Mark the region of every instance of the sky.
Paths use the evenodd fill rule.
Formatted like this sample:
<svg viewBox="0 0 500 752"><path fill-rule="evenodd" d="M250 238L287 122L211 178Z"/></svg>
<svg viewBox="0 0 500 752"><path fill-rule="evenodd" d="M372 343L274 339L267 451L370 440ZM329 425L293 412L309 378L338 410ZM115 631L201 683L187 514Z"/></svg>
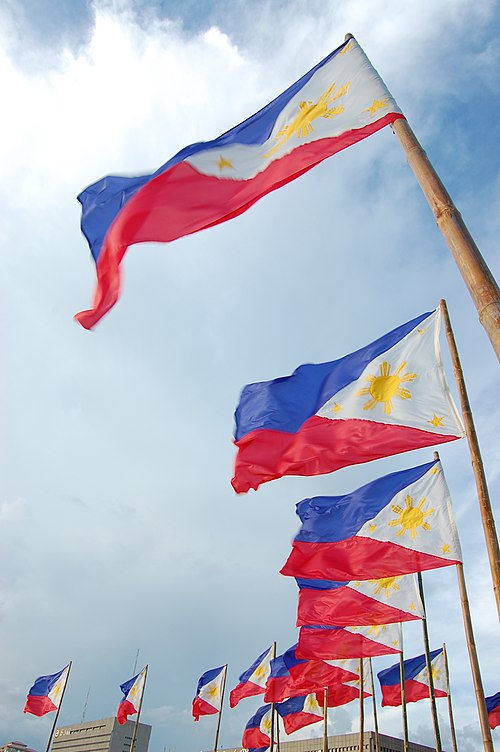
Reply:
<svg viewBox="0 0 500 752"><path fill-rule="evenodd" d="M187 144L216 137L266 104L353 33L385 81L449 191L494 275L500 276L500 167L498 151L500 12L494 0L379 0L212 2L9 0L0 8L0 77L3 103L0 124L2 422L0 616L0 744L17 738L38 750L44 749L53 718L22 715L25 696L35 677L60 670L71 658L74 664L59 720L60 726L114 715L121 696L118 686L146 664L150 665L141 720L153 726L150 752L213 749L215 718L191 719L191 704L200 674L228 662L228 687L276 639L279 653L296 642L296 586L279 574L298 526L294 505L305 496L343 494L381 475L432 460L432 450L422 450L312 478L286 477L238 497L229 484L234 460L233 415L243 384L288 375L301 363L331 361L361 347L408 320L447 301L467 383L493 505L500 492L498 364L473 302L390 127L333 157L230 222L166 245L136 245L125 257L123 298L91 333L72 320L91 300L96 273L79 225L78 192L104 175L150 173ZM461 539L476 641L486 695L499 691L498 623L468 447L462 440L439 448ZM455 574L453 567L424 574L431 648L447 645L459 745L462 752L477 752L481 739ZM254 697L222 715L220 745L240 748L242 729L262 701ZM434 739L427 701L409 706L410 739L431 745ZM331 712L330 734L358 730L357 703ZM402 736L400 708L385 708L378 716L381 732ZM407 656L423 653L420 623L403 628ZM451 747L446 701L437 701L444 749ZM443 332L440 343L452 393L458 396ZM303 737L322 736L319 724L298 733ZM394 661L374 659L375 672ZM367 705L367 728L373 728L371 708Z"/></svg>

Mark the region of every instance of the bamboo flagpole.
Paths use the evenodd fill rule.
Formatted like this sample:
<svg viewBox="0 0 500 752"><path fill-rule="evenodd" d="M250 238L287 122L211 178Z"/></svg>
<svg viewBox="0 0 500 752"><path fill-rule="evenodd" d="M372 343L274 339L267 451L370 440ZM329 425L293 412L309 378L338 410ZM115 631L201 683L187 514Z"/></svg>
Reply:
<svg viewBox="0 0 500 752"><path fill-rule="evenodd" d="M134 727L130 748L130 752L133 752L136 739L139 722L143 701L148 670L148 665L146 665L144 669L144 681L142 687L142 691Z"/></svg>
<svg viewBox="0 0 500 752"><path fill-rule="evenodd" d="M359 658L359 682L360 692L359 696L360 702L360 720L359 743L359 748L360 752L364 749L364 669L363 658Z"/></svg>
<svg viewBox="0 0 500 752"><path fill-rule="evenodd" d="M450 684L449 677L449 671L446 646L443 642L443 651L445 672L446 686L448 705L451 736L453 752L458 752L455 728L452 705Z"/></svg>
<svg viewBox="0 0 500 752"><path fill-rule="evenodd" d="M324 694L323 707L324 719L323 742L323 752L328 752L328 730L327 726L328 720L328 687L324 687Z"/></svg>
<svg viewBox="0 0 500 752"><path fill-rule="evenodd" d="M401 700L403 724L403 748L404 752L409 752L408 722L407 717L406 692L405 681L404 661L403 648L403 644L401 644L400 663L400 673L401 695Z"/></svg>
<svg viewBox="0 0 500 752"><path fill-rule="evenodd" d="M214 746L214 752L217 752L222 713L226 682L227 674L227 664L225 664L224 669L224 676L222 686L221 698L221 702L220 709L218 715L218 720L216 730ZM130 751L133 752L133 750Z"/></svg>
<svg viewBox="0 0 500 752"><path fill-rule="evenodd" d="M375 740L375 752L380 752L379 741L378 717L375 692L375 687L373 675L372 659L370 657L369 660L370 678L372 690L373 714L374 718Z"/></svg>
<svg viewBox="0 0 500 752"><path fill-rule="evenodd" d="M434 679L433 675L430 655L427 617L424 594L423 585L422 573L418 571L418 581L419 591L423 609L423 616L422 621L424 648L427 671L429 688L429 694L435 739L436 752L442 752L442 748L434 688Z"/></svg>
<svg viewBox="0 0 500 752"><path fill-rule="evenodd" d="M275 710L275 704L274 701L271 705L271 718L270 741L270 752L273 752L274 746L274 722L276 713ZM273 659L275 659L277 650L277 644L275 640L273 643Z"/></svg>
<svg viewBox="0 0 500 752"><path fill-rule="evenodd" d="M500 552L497 534L480 450L475 427L462 369L445 299L441 300L440 305L443 316L444 325L458 390L462 413L476 485L481 516L492 577L494 590L499 618L500 618Z"/></svg>
<svg viewBox="0 0 500 752"><path fill-rule="evenodd" d="M46 752L49 752L59 715L68 682L72 664L71 660L68 665L68 671L66 676L66 680L62 692L61 697L54 720L48 740L46 748Z"/></svg>

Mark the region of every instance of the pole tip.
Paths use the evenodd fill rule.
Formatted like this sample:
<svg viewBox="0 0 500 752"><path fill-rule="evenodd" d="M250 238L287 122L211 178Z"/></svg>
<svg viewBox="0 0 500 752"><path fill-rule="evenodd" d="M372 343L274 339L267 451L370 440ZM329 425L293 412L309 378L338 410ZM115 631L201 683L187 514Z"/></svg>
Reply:
<svg viewBox="0 0 500 752"><path fill-rule="evenodd" d="M439 460L440 458L439 453L436 451L434 451L434 458L435 460Z"/></svg>
<svg viewBox="0 0 500 752"><path fill-rule="evenodd" d="M354 35L351 33L347 33L344 38L345 42L346 42L351 39L354 39Z"/></svg>

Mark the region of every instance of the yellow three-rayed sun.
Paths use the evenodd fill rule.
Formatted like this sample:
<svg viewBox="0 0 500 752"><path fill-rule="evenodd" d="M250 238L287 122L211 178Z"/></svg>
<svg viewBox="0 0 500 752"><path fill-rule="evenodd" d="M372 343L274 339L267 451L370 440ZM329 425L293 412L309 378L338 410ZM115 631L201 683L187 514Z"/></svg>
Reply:
<svg viewBox="0 0 500 752"><path fill-rule="evenodd" d="M417 536L417 531L420 527L424 530L431 530L431 527L425 518L431 516L435 511L433 508L425 510L423 508L427 500L424 496L419 502L417 506L413 506L413 501L412 497L408 495L405 499L405 507L404 509L398 505L392 505L392 511L400 517L390 521L387 524L392 527L401 525L401 529L397 533L397 537L401 537L407 531L409 531L411 539L415 540Z"/></svg>
<svg viewBox="0 0 500 752"><path fill-rule="evenodd" d="M212 698L216 698L219 693L219 689L218 685L213 685L209 688L208 693L208 695Z"/></svg>
<svg viewBox="0 0 500 752"><path fill-rule="evenodd" d="M384 412L389 415L392 411L392 401L393 397L398 397L401 399L411 399L411 394L409 390L401 387L401 383L414 381L417 377L417 374L409 372L400 376L401 373L406 366L406 361L402 362L393 374L391 374L391 365L385 361L380 366L380 375L376 376L370 375L365 377L370 385L356 392L356 396L370 395L371 399L362 406L364 410L372 409L379 403L384 403Z"/></svg>
<svg viewBox="0 0 500 752"><path fill-rule="evenodd" d="M397 591L401 590L397 582L401 578L394 576L392 577L381 578L376 580L370 580L370 582L376 585L376 589L374 591L374 595L377 595L383 591L385 591L384 594L385 598L389 599L391 594L391 589Z"/></svg>

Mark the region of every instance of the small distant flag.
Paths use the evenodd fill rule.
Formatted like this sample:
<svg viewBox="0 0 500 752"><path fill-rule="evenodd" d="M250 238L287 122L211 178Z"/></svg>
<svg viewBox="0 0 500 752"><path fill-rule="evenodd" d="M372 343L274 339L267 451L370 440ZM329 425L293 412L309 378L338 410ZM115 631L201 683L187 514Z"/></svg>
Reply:
<svg viewBox="0 0 500 752"><path fill-rule="evenodd" d="M270 674L270 664L272 659L273 647L272 646L262 653L254 662L239 678L239 683L230 693L230 707L232 708L237 706L241 699L265 693L266 682Z"/></svg>
<svg viewBox="0 0 500 752"><path fill-rule="evenodd" d="M404 669L406 702L416 702L423 699L429 699L429 675L427 670L425 654L404 661ZM382 706L401 706L401 677L400 666L399 662L377 674L379 679L382 692ZM430 652L431 664L435 697L438 698L447 696L447 689L443 650L441 648Z"/></svg>
<svg viewBox="0 0 500 752"><path fill-rule="evenodd" d="M237 493L243 493L265 482L287 475L309 476L332 472L344 467L464 437L464 429L448 388L439 350L440 309L415 318L354 353L332 362L302 365L290 376L244 386L236 413L235 443L238 449L232 485Z"/></svg>
<svg viewBox="0 0 500 752"><path fill-rule="evenodd" d="M272 726L272 707L269 703L260 707L247 723L242 738L242 747L249 750L267 748L270 746L270 734Z"/></svg>
<svg viewBox="0 0 500 752"><path fill-rule="evenodd" d="M303 524L292 544L292 552L281 571L284 575L307 579L323 579L341 581L380 579L452 565L461 561L461 551L452 511L449 493L439 460L416 467L383 476L344 496L307 498L297 504L297 513Z"/></svg>
<svg viewBox="0 0 500 752"><path fill-rule="evenodd" d="M24 713L29 713L41 717L50 712L56 711L59 708L68 678L71 664L70 664L55 674L38 677L29 691L24 708Z"/></svg>
<svg viewBox="0 0 500 752"><path fill-rule="evenodd" d="M322 625L339 626L380 624L401 622L423 618L423 608L417 586L415 574L361 581L339 582L324 580L309 580L298 578L297 583L299 587L297 626L312 625Z"/></svg>
<svg viewBox="0 0 500 752"><path fill-rule="evenodd" d="M493 729L500 725L500 692L497 692L495 695L485 698L490 728Z"/></svg>
<svg viewBox="0 0 500 752"><path fill-rule="evenodd" d="M120 265L129 245L146 242L168 242L226 221L243 213L262 197L303 174L328 157L361 140L403 116L386 87L355 40L350 38L270 103L246 120L212 141L200 142L187 146L153 173L136 177L107 176L82 191L78 197L82 207L81 228L88 241L96 264L97 286L91 310L82 312L75 317L85 328L92 328L116 302L120 292Z"/></svg>
<svg viewBox="0 0 500 752"><path fill-rule="evenodd" d="M123 697L119 704L116 717L120 724L125 724L130 716L138 713L139 711L144 691L147 669L147 665L141 672L119 686L123 693Z"/></svg>
<svg viewBox="0 0 500 752"><path fill-rule="evenodd" d="M305 696L294 697L276 705L276 711L283 721L284 729L286 734L290 734L304 727L318 722L324 720L323 709L319 704L315 693L311 693Z"/></svg>
<svg viewBox="0 0 500 752"><path fill-rule="evenodd" d="M397 654L401 652L401 624L387 624L385 625L334 627L328 626L313 626L300 628L297 650L297 656L303 658L329 660L371 657L390 654Z"/></svg>
<svg viewBox="0 0 500 752"><path fill-rule="evenodd" d="M200 716L214 714L218 713L221 708L227 669L226 665L205 672L200 678L197 687L196 695L192 704L192 714L195 721L199 720Z"/></svg>

